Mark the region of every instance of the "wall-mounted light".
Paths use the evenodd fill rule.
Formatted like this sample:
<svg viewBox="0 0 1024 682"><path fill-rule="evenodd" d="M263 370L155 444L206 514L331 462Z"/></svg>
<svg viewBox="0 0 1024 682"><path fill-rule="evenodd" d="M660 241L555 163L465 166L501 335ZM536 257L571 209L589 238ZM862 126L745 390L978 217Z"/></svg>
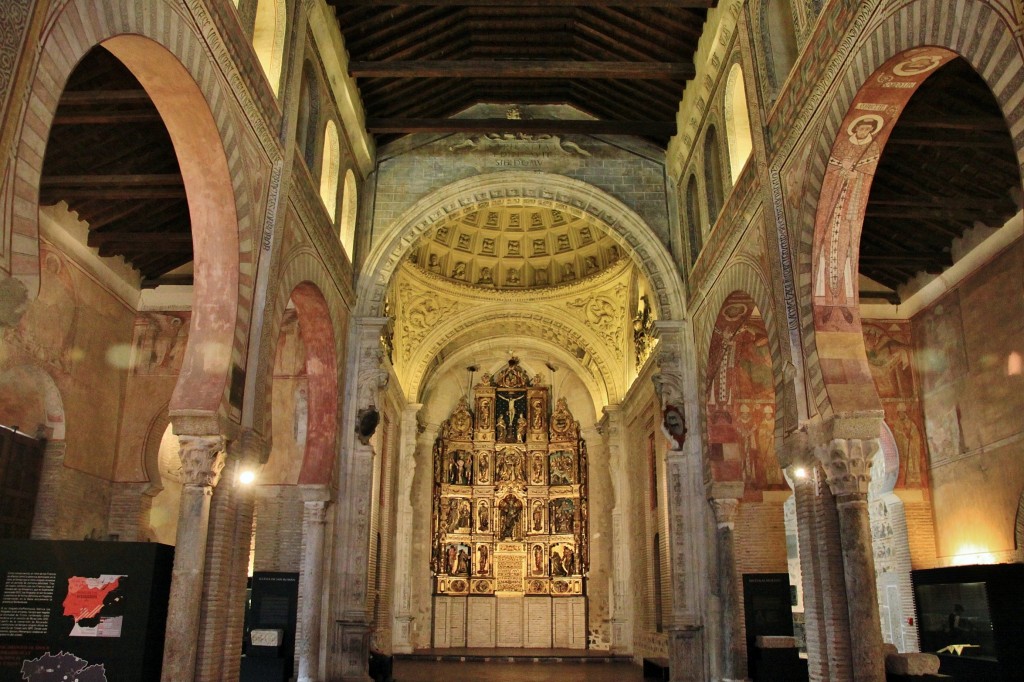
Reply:
<svg viewBox="0 0 1024 682"><path fill-rule="evenodd" d="M803 467L797 467L794 471L795 478L800 479L805 479L809 476L807 470Z"/></svg>
<svg viewBox="0 0 1024 682"><path fill-rule="evenodd" d="M238 482L243 485L250 485L255 482L256 476L256 472L251 469L247 469L240 472L238 476Z"/></svg>

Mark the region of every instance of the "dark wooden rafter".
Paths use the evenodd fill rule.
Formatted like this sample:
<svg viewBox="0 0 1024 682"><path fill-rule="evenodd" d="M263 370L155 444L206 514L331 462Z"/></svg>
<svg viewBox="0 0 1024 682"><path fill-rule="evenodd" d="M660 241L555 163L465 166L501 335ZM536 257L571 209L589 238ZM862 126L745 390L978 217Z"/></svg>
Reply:
<svg viewBox="0 0 1024 682"><path fill-rule="evenodd" d="M536 60L452 60L434 61L425 60L409 62L386 61L380 62L351 62L350 73L356 77L401 78L492 78L500 79L537 78L549 79L554 78L620 79L664 80L690 79L696 74L693 63L638 62L634 63L617 62L548 61Z"/></svg>
<svg viewBox="0 0 1024 682"><path fill-rule="evenodd" d="M674 134L675 124L658 121L555 120L459 119L367 119L367 129L374 133L509 133L560 134L591 134L648 136L661 137Z"/></svg>

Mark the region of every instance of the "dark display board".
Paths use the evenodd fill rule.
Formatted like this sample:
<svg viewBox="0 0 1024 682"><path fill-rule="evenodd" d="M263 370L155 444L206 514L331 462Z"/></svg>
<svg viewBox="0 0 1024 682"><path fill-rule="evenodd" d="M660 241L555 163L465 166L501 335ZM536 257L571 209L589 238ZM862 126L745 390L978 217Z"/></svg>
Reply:
<svg viewBox="0 0 1024 682"><path fill-rule="evenodd" d="M0 538L17 538L28 539L31 530L42 466L45 441L33 438L0 425Z"/></svg>
<svg viewBox="0 0 1024 682"><path fill-rule="evenodd" d="M938 654L941 663L940 672L951 675L959 682L988 681L1018 681L1024 678L1024 570L1024 564L995 564L938 568L912 571L921 651Z"/></svg>
<svg viewBox="0 0 1024 682"><path fill-rule="evenodd" d="M793 636L792 599L788 573L773 574L746 574L742 575L746 633L746 639L749 674L756 680L771 680L780 679L794 682L800 679L807 679L806 672L798 671L799 663L797 648L782 650L759 650L756 646L757 636ZM773 658L767 661L765 657Z"/></svg>
<svg viewBox="0 0 1024 682"><path fill-rule="evenodd" d="M160 677L174 547L161 544L83 541L0 540L0 682L152 682Z"/></svg>
<svg viewBox="0 0 1024 682"><path fill-rule="evenodd" d="M293 672L297 616L299 574L286 572L254 572L251 581L250 601L248 610L245 649L246 656L243 660L241 677L243 681L291 679ZM272 649L252 645L250 636L251 630L283 630L281 645ZM281 665L273 665L270 659Z"/></svg>

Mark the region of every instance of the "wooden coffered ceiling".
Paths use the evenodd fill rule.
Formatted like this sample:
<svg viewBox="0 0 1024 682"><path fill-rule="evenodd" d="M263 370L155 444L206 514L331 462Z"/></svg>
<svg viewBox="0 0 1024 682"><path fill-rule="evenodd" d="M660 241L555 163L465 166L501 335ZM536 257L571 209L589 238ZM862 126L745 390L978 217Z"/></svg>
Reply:
<svg viewBox="0 0 1024 682"><path fill-rule="evenodd" d="M643 136L664 146L675 131L675 120L685 83L695 75L693 57L710 7L718 0L423 0L408 4L370 0L326 0L335 9L368 120L367 127L381 144L407 133L498 132L613 134ZM453 115L478 103L537 104L567 104L595 118L581 121L451 119Z"/></svg>

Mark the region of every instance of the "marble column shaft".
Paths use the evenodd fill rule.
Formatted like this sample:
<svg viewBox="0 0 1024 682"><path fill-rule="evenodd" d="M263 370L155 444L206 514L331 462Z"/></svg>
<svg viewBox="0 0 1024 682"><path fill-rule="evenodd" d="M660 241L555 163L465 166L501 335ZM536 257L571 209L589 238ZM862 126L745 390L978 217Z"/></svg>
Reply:
<svg viewBox="0 0 1024 682"><path fill-rule="evenodd" d="M312 682L319 679L319 663L321 607L323 599L324 551L327 498L328 492L325 486L303 486L304 509L302 535L302 554L300 562L300 575L302 594L301 622L298 629L300 635L297 654L298 660L297 682Z"/></svg>
<svg viewBox="0 0 1024 682"><path fill-rule="evenodd" d="M712 499L717 528L717 540L719 575L719 592L721 601L722 621L722 651L724 657L722 671L723 681L741 680L746 678L746 662L743 655L743 634L740 621L740 602L737 575L734 536L735 518L739 505L739 500L734 498Z"/></svg>
<svg viewBox="0 0 1024 682"><path fill-rule="evenodd" d="M194 679L207 544L211 497L225 464L225 444L222 436L180 436L183 481L167 620L162 675L163 682L188 682Z"/></svg>
<svg viewBox="0 0 1024 682"><path fill-rule="evenodd" d="M849 616L853 682L885 682L885 671L872 542L867 502L871 458L878 449L878 439L838 439L831 442L827 464L828 482L836 501L838 515Z"/></svg>

